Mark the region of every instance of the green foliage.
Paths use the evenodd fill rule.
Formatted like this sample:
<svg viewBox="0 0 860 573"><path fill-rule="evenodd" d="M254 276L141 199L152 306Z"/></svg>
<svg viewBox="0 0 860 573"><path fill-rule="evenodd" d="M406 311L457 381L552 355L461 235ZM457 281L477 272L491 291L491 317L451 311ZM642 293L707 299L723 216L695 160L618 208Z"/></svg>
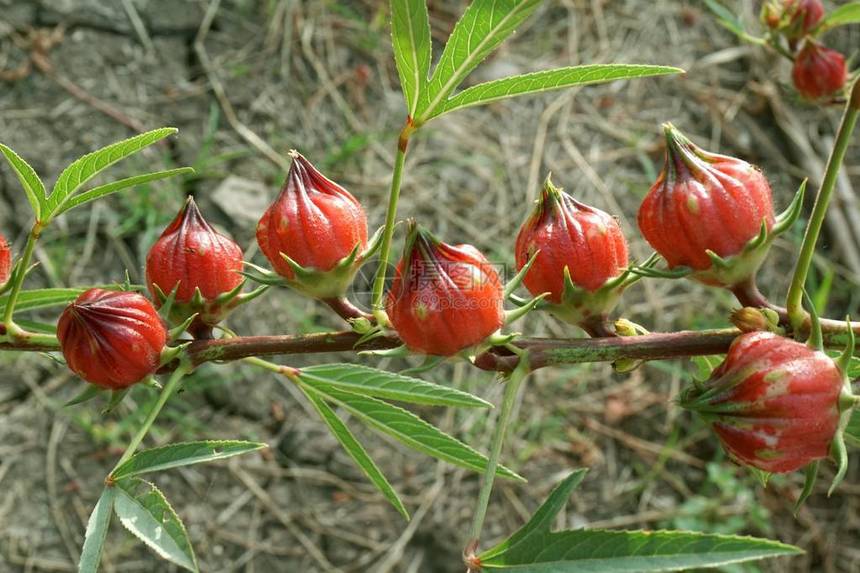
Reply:
<svg viewBox="0 0 860 573"><path fill-rule="evenodd" d="M390 0L392 44L401 85L406 99L408 112L412 117L416 113L420 94L426 91L431 59L431 42L428 10L424 0Z"/></svg>
<svg viewBox="0 0 860 573"><path fill-rule="evenodd" d="M41 220L45 210L46 196L46 192L44 184L31 166L10 148L0 143L0 151L12 167L24 190L35 216L36 220Z"/></svg>
<svg viewBox="0 0 860 573"><path fill-rule="evenodd" d="M478 556L483 568L488 571L496 570L520 573L581 573L585 572L618 573L657 571L684 571L699 568L715 567L779 556L795 555L802 552L798 548L776 542L748 537L715 535L678 531L638 531L574 530L550 532L551 523L564 506L571 492L583 479L585 470L579 470L568 477L559 485L527 524L505 541Z"/></svg>
<svg viewBox="0 0 860 573"><path fill-rule="evenodd" d="M146 473L206 462L224 459L265 448L266 444L253 442L233 440L209 440L192 442L175 443L138 452L112 472L111 478L117 481Z"/></svg>
<svg viewBox="0 0 860 573"><path fill-rule="evenodd" d="M843 25L860 23L860 2L850 2L837 7L829 12L819 24L815 32L819 33Z"/></svg>
<svg viewBox="0 0 860 573"><path fill-rule="evenodd" d="M121 524L162 558L190 571L198 571L196 559L184 525L163 494L154 484L138 479L134 479L129 482L115 485L116 494L114 509Z"/></svg>
<svg viewBox="0 0 860 573"><path fill-rule="evenodd" d="M85 536L78 567L79 573L95 573L98 569L104 544L113 512L116 493L116 488L106 486L102 493L88 520Z"/></svg>

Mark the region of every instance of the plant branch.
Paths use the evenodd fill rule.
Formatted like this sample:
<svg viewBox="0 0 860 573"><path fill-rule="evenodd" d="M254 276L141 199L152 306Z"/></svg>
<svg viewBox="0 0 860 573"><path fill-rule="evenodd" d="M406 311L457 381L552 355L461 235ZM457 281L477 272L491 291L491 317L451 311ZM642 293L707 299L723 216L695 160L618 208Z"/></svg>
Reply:
<svg viewBox="0 0 860 573"><path fill-rule="evenodd" d="M786 302L789 323L796 332L801 328L808 317L802 305L803 291L818 239L837 179L838 174L842 164L860 113L860 81L855 81L837 133L835 143L827 164L826 170L818 191L794 271Z"/></svg>
<svg viewBox="0 0 860 573"><path fill-rule="evenodd" d="M24 251L21 258L18 263L6 304L2 322L7 336L18 337L24 333L13 321L15 307L28 271L36 245L43 229L43 224L36 220L28 236Z"/></svg>

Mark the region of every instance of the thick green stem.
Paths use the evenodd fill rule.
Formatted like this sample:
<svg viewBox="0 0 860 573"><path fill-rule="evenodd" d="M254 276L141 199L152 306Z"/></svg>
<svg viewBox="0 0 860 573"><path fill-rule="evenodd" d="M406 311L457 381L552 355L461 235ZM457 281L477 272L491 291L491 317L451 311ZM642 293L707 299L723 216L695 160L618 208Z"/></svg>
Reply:
<svg viewBox="0 0 860 573"><path fill-rule="evenodd" d="M388 323L384 313L383 294L391 250L403 172L410 134L416 129L410 117L400 134L389 194L389 201L387 209L385 225L380 249L379 264L374 280L372 294L372 305L373 313L379 324Z"/></svg>
<svg viewBox="0 0 860 573"><path fill-rule="evenodd" d="M172 373L167 383L162 390L156 402L152 407L142 425L132 439L118 462L111 472L111 474L124 463L131 458L149 431L152 425L170 397L175 391L184 376L190 372L191 368L187 365L183 364Z"/></svg>
<svg viewBox="0 0 860 573"><path fill-rule="evenodd" d="M825 174L818 191L796 264L787 298L787 308L789 321L795 332L801 329L806 319L806 313L802 305L803 291L817 242L836 183L838 174L842 164L860 113L860 82L855 82L837 133L835 143L826 168Z"/></svg>
<svg viewBox="0 0 860 573"><path fill-rule="evenodd" d="M26 272L30 266L35 248L43 229L42 223L35 222L28 236L24 251L18 265L8 297L3 318L3 323L7 335L14 337L20 336L23 332L13 321L14 310L26 276Z"/></svg>
<svg viewBox="0 0 860 573"><path fill-rule="evenodd" d="M527 352L521 352L518 364L505 384L502 406L493 436L487 466L483 476L481 487L469 534L469 541L466 553L476 551L485 518L502 449L509 425L511 421L515 403L523 382L531 371L528 362L529 356Z"/></svg>

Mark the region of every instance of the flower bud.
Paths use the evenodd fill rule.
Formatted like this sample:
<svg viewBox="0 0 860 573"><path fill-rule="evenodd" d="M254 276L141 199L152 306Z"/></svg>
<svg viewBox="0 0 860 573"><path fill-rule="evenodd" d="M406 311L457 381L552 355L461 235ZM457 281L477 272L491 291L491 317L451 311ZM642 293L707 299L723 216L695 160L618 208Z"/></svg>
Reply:
<svg viewBox="0 0 860 573"><path fill-rule="evenodd" d="M750 279L759 267L770 245L770 233L775 222L770 186L761 171L747 162L731 157L707 152L695 145L669 123L664 125L667 144L665 167L643 201L638 213L638 222L641 232L654 249L665 258L670 268L688 267L694 270L692 277L706 284L730 287Z"/></svg>
<svg viewBox="0 0 860 573"><path fill-rule="evenodd" d="M11 258L11 250L9 245L4 236L0 233L0 288L2 288L9 280L11 273L11 267L12 263Z"/></svg>
<svg viewBox="0 0 860 573"><path fill-rule="evenodd" d="M449 356L481 342L500 328L504 320L502 283L497 272L481 252L470 245L449 245L438 240L427 231L412 223L402 257L396 269L394 280L386 300L386 308L390 321L404 343L411 349L431 355Z"/></svg>
<svg viewBox="0 0 860 573"><path fill-rule="evenodd" d="M723 363L715 369L709 380L702 385L690 387L681 397L681 406L700 413L710 422L729 455L740 463L767 472L781 473L793 471L828 456L840 423L840 396L843 391L844 377L837 363L825 354L799 342L768 332L750 332L738 336L731 345Z"/></svg>
<svg viewBox="0 0 860 573"><path fill-rule="evenodd" d="M119 292L93 288L83 293L63 311L58 323L57 334L63 354L70 369L90 383L109 389L122 389L141 381L158 369L167 338L167 332L155 308L145 297L133 292Z"/></svg>
<svg viewBox="0 0 860 573"><path fill-rule="evenodd" d="M847 80L847 69L844 56L840 52L826 47L808 37L796 57L792 71L792 77L795 88L806 99L813 101L836 95L844 86Z"/></svg>
<svg viewBox="0 0 860 573"><path fill-rule="evenodd" d="M174 303L171 309L171 319L180 323L192 314L197 313L197 326L210 328L222 320L232 308L233 297L224 295L237 294L244 278L240 275L243 264L243 254L241 249L233 240L217 231L204 219L193 198L189 197L177 216L149 251L146 262L146 275L148 287L159 307L170 293L176 290Z"/></svg>
<svg viewBox="0 0 860 573"><path fill-rule="evenodd" d="M744 307L733 310L730 317L730 321L742 332L752 332L769 330L770 323L760 309L751 307Z"/></svg>
<svg viewBox="0 0 860 573"><path fill-rule="evenodd" d="M279 274L294 288L318 298L338 297L344 293L356 271L361 258L355 256L367 247L367 220L363 207L347 190L324 176L303 156L293 150L291 167L285 183L279 195L260 220L257 229L257 239L261 250Z"/></svg>
<svg viewBox="0 0 860 573"><path fill-rule="evenodd" d="M789 39L796 40L805 36L813 30L824 17L825 10L821 0L785 0L785 5L784 12L787 19L787 24L783 32Z"/></svg>
<svg viewBox="0 0 860 573"><path fill-rule="evenodd" d="M554 186L548 176L536 207L521 228L516 240L515 251L517 270L521 269L537 253L535 260L524 279L524 284L534 296L549 292L548 300L556 304L561 304L564 291L566 268L574 285L591 292L598 290L609 280L621 274L628 264L627 244L616 219L603 211L581 203L562 190Z"/></svg>

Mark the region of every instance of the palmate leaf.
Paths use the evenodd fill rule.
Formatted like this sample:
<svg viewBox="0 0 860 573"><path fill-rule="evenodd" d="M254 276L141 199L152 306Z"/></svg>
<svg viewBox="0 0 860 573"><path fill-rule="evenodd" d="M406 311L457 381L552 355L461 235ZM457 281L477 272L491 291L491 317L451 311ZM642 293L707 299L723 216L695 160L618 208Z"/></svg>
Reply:
<svg viewBox="0 0 860 573"><path fill-rule="evenodd" d="M390 0L392 45L401 85L410 115L414 115L418 105L419 96L426 90L431 60L431 39L428 12L425 0Z"/></svg>
<svg viewBox="0 0 860 573"><path fill-rule="evenodd" d="M585 472L581 470L572 474L558 486L526 525L504 542L478 556L484 570L523 573L625 573L659 571L683 571L720 566L771 557L792 555L802 553L798 548L772 541L748 537L717 535L677 531L633 531L579 530L551 532L549 527L565 504L570 494L583 479Z"/></svg>
<svg viewBox="0 0 860 573"><path fill-rule="evenodd" d="M78 573L96 573L99 567L104 544L109 527L111 517L113 513L116 488L107 486L102 493L88 520L85 536L78 567Z"/></svg>
<svg viewBox="0 0 860 573"><path fill-rule="evenodd" d="M617 80L639 78L680 73L684 70L675 67L631 64L594 64L554 69L505 78L476 85L466 89L447 100L438 108L437 115L472 106L481 105L507 98L521 95L532 94L577 86L603 83Z"/></svg>
<svg viewBox="0 0 860 573"><path fill-rule="evenodd" d="M107 146L83 156L72 163L60 174L45 205L44 217L48 219L67 209L65 205L85 183L109 167L170 135L178 132L176 128L168 127L150 131Z"/></svg>
<svg viewBox="0 0 860 573"><path fill-rule="evenodd" d="M207 440L202 441L175 443L160 447L143 450L135 454L113 472L110 476L116 481L146 473L206 462L224 459L258 450L267 447L265 443L233 440Z"/></svg>
<svg viewBox="0 0 860 573"><path fill-rule="evenodd" d="M480 472L486 470L487 458L469 446L443 432L414 414L408 411L377 399L344 391L332 385L317 383L311 389L327 400L338 404L365 423L381 432L394 438L412 449L458 466ZM525 481L522 477L500 464L496 475L507 478ZM309 385L299 382L304 388Z"/></svg>
<svg viewBox="0 0 860 573"><path fill-rule="evenodd" d="M314 407L328 426L336 438L354 461L374 485L405 519L409 520L409 514L396 492L382 472L347 426L325 402L322 396L308 386L302 386L301 388Z"/></svg>
<svg viewBox="0 0 860 573"><path fill-rule="evenodd" d="M333 386L352 393L416 404L440 406L492 408L491 404L473 395L448 387L403 375L355 364L325 364L302 368L299 374L301 380L311 386L319 383Z"/></svg>
<svg viewBox="0 0 860 573"><path fill-rule="evenodd" d="M117 516L124 527L164 559L190 571L198 570L195 556L184 525L162 493L155 485L138 479L134 479L129 482L118 484L114 487L116 494L114 509Z"/></svg>
<svg viewBox="0 0 860 573"><path fill-rule="evenodd" d="M516 28L531 15L540 4L542 0L473 0L455 27L447 42L442 55L427 86L426 93L421 95L416 113L418 123L423 123L429 118L439 115L439 110L450 95L475 68L507 38L514 32Z"/></svg>
<svg viewBox="0 0 860 573"><path fill-rule="evenodd" d="M819 23L817 31L825 31L843 25L860 23L860 2L851 2L835 8L827 14L823 20Z"/></svg>
<svg viewBox="0 0 860 573"><path fill-rule="evenodd" d="M24 190L28 200L35 215L36 220L41 221L44 213L46 200L46 190L43 183L33 168L22 158L10 148L0 143L0 153L2 153L15 173Z"/></svg>

